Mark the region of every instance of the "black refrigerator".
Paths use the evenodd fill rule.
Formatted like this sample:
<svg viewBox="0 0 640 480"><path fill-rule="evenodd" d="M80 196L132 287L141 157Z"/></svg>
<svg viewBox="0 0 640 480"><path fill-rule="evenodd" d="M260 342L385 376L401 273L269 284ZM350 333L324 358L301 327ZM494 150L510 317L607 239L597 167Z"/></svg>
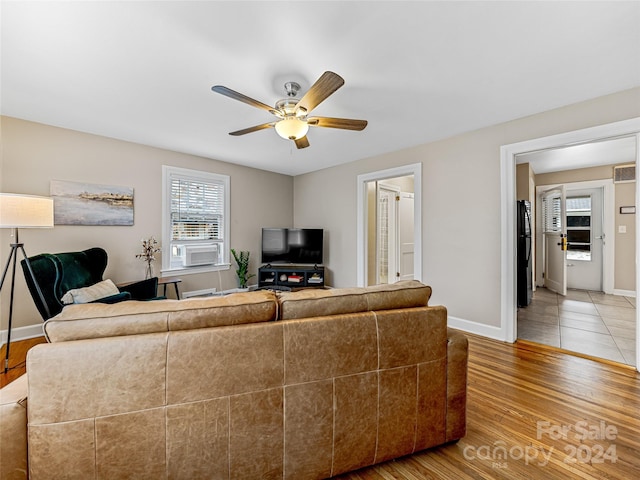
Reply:
<svg viewBox="0 0 640 480"><path fill-rule="evenodd" d="M520 199L517 203L517 301L518 307L526 307L531 302L533 281L532 276L532 234L531 207L530 202Z"/></svg>

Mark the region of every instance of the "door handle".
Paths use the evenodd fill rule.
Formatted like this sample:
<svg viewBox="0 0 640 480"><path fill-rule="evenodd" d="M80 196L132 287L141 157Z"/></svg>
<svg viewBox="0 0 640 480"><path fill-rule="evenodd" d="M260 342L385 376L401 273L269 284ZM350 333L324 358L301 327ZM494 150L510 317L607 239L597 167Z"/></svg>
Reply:
<svg viewBox="0 0 640 480"><path fill-rule="evenodd" d="M566 237L562 237L560 242L557 243L558 246L561 246L561 250L566 251L568 246L568 241L567 243Z"/></svg>

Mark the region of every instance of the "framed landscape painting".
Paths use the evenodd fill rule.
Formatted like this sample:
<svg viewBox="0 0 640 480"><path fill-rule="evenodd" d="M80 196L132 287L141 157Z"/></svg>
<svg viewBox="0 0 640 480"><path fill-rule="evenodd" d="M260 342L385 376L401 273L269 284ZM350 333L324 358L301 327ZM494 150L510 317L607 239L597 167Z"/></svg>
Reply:
<svg viewBox="0 0 640 480"><path fill-rule="evenodd" d="M54 201L54 225L117 225L132 226L134 221L134 196L132 187L94 184L87 183L52 180L50 184L50 193Z"/></svg>

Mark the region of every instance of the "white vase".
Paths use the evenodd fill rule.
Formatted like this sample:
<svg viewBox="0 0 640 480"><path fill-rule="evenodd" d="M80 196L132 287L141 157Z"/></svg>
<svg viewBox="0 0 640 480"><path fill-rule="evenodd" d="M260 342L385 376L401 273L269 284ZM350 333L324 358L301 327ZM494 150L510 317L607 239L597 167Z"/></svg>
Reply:
<svg viewBox="0 0 640 480"><path fill-rule="evenodd" d="M154 276L153 269L153 265L151 262L147 262L145 272L145 279L148 279L153 277Z"/></svg>

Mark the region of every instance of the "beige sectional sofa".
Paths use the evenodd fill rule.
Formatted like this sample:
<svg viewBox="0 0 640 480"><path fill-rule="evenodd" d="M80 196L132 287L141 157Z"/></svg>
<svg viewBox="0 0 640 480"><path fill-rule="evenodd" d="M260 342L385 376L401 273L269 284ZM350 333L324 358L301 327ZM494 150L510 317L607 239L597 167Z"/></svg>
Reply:
<svg viewBox="0 0 640 480"><path fill-rule="evenodd" d="M386 286L279 293L260 291L209 298L69 306L43 325L49 342L29 350L26 374L0 392L0 474L2 479L26 478L27 466L31 480L48 479L316 479L328 477L460 439L465 433L467 337L447 328L446 308L428 305L431 288L415 281Z"/></svg>

